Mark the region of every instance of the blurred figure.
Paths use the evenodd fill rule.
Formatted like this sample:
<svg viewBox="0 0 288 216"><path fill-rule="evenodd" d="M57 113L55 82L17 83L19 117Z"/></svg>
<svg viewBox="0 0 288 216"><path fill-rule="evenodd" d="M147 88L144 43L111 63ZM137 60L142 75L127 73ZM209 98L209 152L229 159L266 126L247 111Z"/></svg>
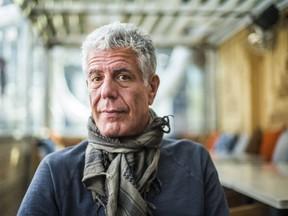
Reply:
<svg viewBox="0 0 288 216"><path fill-rule="evenodd" d="M6 77L5 68L5 64L6 64L4 59L0 57L0 94L1 96L4 95L6 84Z"/></svg>

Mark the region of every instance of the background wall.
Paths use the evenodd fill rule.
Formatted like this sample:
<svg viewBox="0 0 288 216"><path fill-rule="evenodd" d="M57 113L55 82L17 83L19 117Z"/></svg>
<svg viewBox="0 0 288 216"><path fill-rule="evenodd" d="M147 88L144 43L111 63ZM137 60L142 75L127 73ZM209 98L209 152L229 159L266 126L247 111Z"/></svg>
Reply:
<svg viewBox="0 0 288 216"><path fill-rule="evenodd" d="M277 39L273 48L265 51L260 54L253 51L249 46L247 41L247 37L249 33L249 29L244 29L228 41L221 45L218 51L217 79L218 115L219 119L218 126L220 130L231 132L242 132L251 133L256 127L267 128L279 127L288 124L288 18L282 15L276 27L276 31Z"/></svg>

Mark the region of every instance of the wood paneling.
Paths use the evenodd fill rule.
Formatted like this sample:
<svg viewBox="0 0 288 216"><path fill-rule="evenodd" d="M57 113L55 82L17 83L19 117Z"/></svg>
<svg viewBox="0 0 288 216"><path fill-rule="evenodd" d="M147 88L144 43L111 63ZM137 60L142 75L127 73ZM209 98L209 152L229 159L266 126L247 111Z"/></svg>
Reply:
<svg viewBox="0 0 288 216"><path fill-rule="evenodd" d="M219 123L220 129L231 132L246 131L250 129L252 116L251 109L251 83L251 73L250 54L247 49L246 44L247 32L246 30L241 32L221 46L218 53L219 54L217 74L218 78L218 82L217 86L218 90L219 105L218 110Z"/></svg>
<svg viewBox="0 0 288 216"><path fill-rule="evenodd" d="M274 48L266 51L260 55L256 55L249 47L247 41L247 37L249 33L249 29L244 29L235 36L221 46L218 51L217 81L219 102L218 105L218 113L220 130L235 132L244 132L251 133L256 127L269 128L282 126L288 123L288 30L287 17L286 20L283 15L276 28L277 39Z"/></svg>

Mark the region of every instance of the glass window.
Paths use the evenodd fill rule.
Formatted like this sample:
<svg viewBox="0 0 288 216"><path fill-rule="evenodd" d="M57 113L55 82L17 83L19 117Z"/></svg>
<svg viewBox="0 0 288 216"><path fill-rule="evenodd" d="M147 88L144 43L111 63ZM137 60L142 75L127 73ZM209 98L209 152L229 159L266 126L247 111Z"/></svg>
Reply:
<svg viewBox="0 0 288 216"><path fill-rule="evenodd" d="M20 89L18 89L17 82L17 39L19 28L15 25L11 25L9 26L5 26L0 28L1 34L1 54L0 59L1 57L1 86L0 109L1 109L0 116L0 124L1 132L5 133L12 130L17 123L17 111L22 111L18 109L20 109L22 101L18 96L20 93Z"/></svg>
<svg viewBox="0 0 288 216"><path fill-rule="evenodd" d="M0 135L11 135L16 133L24 135L34 134L41 130L44 124L43 121L43 112L45 104L43 97L45 90L44 73L45 71L43 67L44 55L44 47L40 42L39 38L33 33L30 24L25 18L21 16L21 12L13 5L9 5L9 7L0 7L0 17L8 13L3 10L9 10L9 15L11 19L8 19L0 23L0 111Z"/></svg>
<svg viewBox="0 0 288 216"><path fill-rule="evenodd" d="M51 99L52 121L51 125L53 133L66 137L82 137L87 135L86 127L88 118L91 112L90 111L88 99L88 94L86 86L85 78L82 72L81 63L81 54L80 47L76 48L54 47L52 51L52 57L53 67L52 71Z"/></svg>

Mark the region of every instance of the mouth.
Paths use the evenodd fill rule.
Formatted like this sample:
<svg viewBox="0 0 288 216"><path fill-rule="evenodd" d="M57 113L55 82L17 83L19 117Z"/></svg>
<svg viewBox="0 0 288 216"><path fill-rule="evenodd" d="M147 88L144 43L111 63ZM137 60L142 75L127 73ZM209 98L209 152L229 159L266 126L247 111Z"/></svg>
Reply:
<svg viewBox="0 0 288 216"><path fill-rule="evenodd" d="M119 109L105 110L106 109L102 110L101 109L100 114L105 115L105 116L110 118L115 117L119 117L119 115L126 114L127 112L127 110L123 109Z"/></svg>

